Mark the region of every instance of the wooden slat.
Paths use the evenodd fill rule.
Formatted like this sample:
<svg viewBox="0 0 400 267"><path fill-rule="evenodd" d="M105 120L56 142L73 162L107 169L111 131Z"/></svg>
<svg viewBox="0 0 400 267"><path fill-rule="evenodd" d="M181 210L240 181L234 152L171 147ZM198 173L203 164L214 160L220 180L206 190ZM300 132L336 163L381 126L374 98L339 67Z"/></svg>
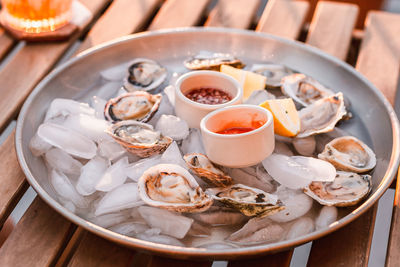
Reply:
<svg viewBox="0 0 400 267"><path fill-rule="evenodd" d="M394 104L396 89L396 85L399 75L400 49L400 15L384 12L374 11L369 13L366 21L364 38L362 42L357 64L357 69L367 77L373 84L379 88L392 104Z"/></svg>
<svg viewBox="0 0 400 267"><path fill-rule="evenodd" d="M386 262L386 267L396 267L400 266L400 172L399 170L397 177L396 193L395 195L393 211L392 216L391 226L388 245L387 251Z"/></svg>
<svg viewBox="0 0 400 267"><path fill-rule="evenodd" d="M0 110L3 110L0 114L0 129L4 129L8 122L16 116L25 99L34 87L51 69L57 61L74 41L79 37L79 32L67 42L57 43L46 43L26 44L11 60L0 73L0 78L1 88L4 90L0 99ZM85 6L94 13L95 18L98 14L105 6L109 0L80 0Z"/></svg>
<svg viewBox="0 0 400 267"><path fill-rule="evenodd" d="M399 72L400 56L400 40L399 36L400 28L400 16L381 12L372 12L369 16L366 25L366 31L362 43L359 57L357 63L356 68L378 87L388 98L392 104L394 101L397 81ZM367 266L368 264L371 243L373 235L377 204L375 204L371 209L354 222L334 233L321 239L314 241L312 247L309 259L309 266L320 266L322 259L326 264L326 266ZM398 247L393 249L398 252ZM335 250L335 254L330 252Z"/></svg>
<svg viewBox="0 0 400 267"><path fill-rule="evenodd" d="M257 26L256 31L264 32L292 39L297 39L301 31L302 26L309 7L309 3L305 1L277 0L270 0L267 4L265 9Z"/></svg>
<svg viewBox="0 0 400 267"><path fill-rule="evenodd" d="M167 0L162 6L152 22L149 27L149 30L155 30L159 29L176 27L195 26L200 20L210 0Z"/></svg>
<svg viewBox="0 0 400 267"><path fill-rule="evenodd" d="M87 232L78 247L77 252L73 256L68 266L72 267L85 266L131 266L135 252L127 248L123 247L99 237L93 234Z"/></svg>
<svg viewBox="0 0 400 267"><path fill-rule="evenodd" d="M78 53L88 48L109 40L141 30L146 22L154 12L160 3L160 0L115 0L93 27L84 41L79 48Z"/></svg>
<svg viewBox="0 0 400 267"><path fill-rule="evenodd" d="M2 59L10 49L11 49L15 42L15 40L6 33L3 28L0 28L0 59Z"/></svg>
<svg viewBox="0 0 400 267"><path fill-rule="evenodd" d="M235 28L246 29L250 27L258 9L260 5L260 0L219 0L217 4L213 9L210 14L204 26L221 27L226 27Z"/></svg>
<svg viewBox="0 0 400 267"><path fill-rule="evenodd" d="M309 44L319 48L332 55L337 57L342 60L345 60L351 43L352 33L356 22L359 9L357 5L351 4L339 3L323 1L320 1L317 6L315 15L312 20L306 42Z"/></svg>
<svg viewBox="0 0 400 267"><path fill-rule="evenodd" d="M280 252L275 254L269 255L261 258L249 260L231 261L229 262L228 267L240 267L244 266L259 267L266 267L264 266L273 267L286 267L290 266L291 258L292 258L293 250L289 250L289 251Z"/></svg>
<svg viewBox="0 0 400 267"><path fill-rule="evenodd" d="M25 177L18 163L16 154L14 141L15 139L15 132L13 132L0 147L0 215L0 226L3 224L22 196L25 192L28 187L28 183L25 181Z"/></svg>
<svg viewBox="0 0 400 267"><path fill-rule="evenodd" d="M44 203L41 199L37 197L17 225L0 250L0 266L49 266L53 264L69 238L75 227L68 221Z"/></svg>

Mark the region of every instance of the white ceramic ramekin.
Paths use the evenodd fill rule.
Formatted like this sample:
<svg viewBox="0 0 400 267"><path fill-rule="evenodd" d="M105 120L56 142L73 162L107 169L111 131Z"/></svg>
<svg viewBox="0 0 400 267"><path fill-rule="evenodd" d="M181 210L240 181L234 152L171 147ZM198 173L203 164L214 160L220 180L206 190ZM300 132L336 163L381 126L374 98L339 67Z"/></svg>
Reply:
<svg viewBox="0 0 400 267"><path fill-rule="evenodd" d="M220 108L241 103L242 99L243 91L239 83L231 77L225 74L215 71L193 71L183 75L177 80L175 88L175 111L177 116L185 120L191 128L199 128L201 119L210 112ZM184 94L193 89L202 88L208 88L206 87L219 89L228 93L233 97L232 100L222 104L211 105L207 104L198 103L187 98Z"/></svg>
<svg viewBox="0 0 400 267"><path fill-rule="evenodd" d="M208 114L201 120L200 127L203 141L208 158L215 163L224 166L235 168L239 168L251 166L257 164L270 155L273 151L275 144L273 121L273 116L267 109L254 105L236 105L216 110ZM253 121L261 121L265 122L262 126L254 130L245 133L237 134L221 134L215 133L229 127L250 127Z"/></svg>

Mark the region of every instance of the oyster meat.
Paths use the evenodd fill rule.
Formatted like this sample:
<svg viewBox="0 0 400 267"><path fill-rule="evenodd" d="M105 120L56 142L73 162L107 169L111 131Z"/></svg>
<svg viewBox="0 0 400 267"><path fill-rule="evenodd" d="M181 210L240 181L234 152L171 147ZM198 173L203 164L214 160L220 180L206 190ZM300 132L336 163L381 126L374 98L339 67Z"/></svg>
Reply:
<svg viewBox="0 0 400 267"><path fill-rule="evenodd" d="M308 106L316 101L334 94L332 91L325 87L317 81L310 77L300 73L296 73L282 78L282 85L281 87L282 93L292 98L296 102L304 106Z"/></svg>
<svg viewBox="0 0 400 267"><path fill-rule="evenodd" d="M109 100L106 105L104 111L104 115L107 120L112 121L130 120L134 120L142 122L146 122L150 120L158 109L161 102L162 96L161 94L155 94L157 95L150 94L144 91L136 91L134 92L126 93L119 96L115 98Z"/></svg>
<svg viewBox="0 0 400 267"><path fill-rule="evenodd" d="M346 114L346 110L344 105L343 94L341 92L337 93L337 94L323 98L300 110L299 115L301 123L301 127L300 132L297 136L299 138L303 138L312 135L329 132L333 130L337 122Z"/></svg>
<svg viewBox="0 0 400 267"><path fill-rule="evenodd" d="M218 53L206 51L200 51L199 53L191 58L187 59L184 63L185 67L192 70L219 70L220 65L228 65L240 68L244 67L244 65L241 61L230 54L224 53Z"/></svg>
<svg viewBox="0 0 400 267"><path fill-rule="evenodd" d="M152 126L148 124L143 123L132 120L127 120L118 122L112 125L107 129L107 133L111 136L128 151L133 154L143 158L148 157L152 155L161 153L166 150L168 146L172 143L172 138L165 136L154 130Z"/></svg>
<svg viewBox="0 0 400 267"><path fill-rule="evenodd" d="M139 180L138 185L140 196L145 203L151 206L157 207L173 211L182 212L201 212L206 210L213 204L213 199L205 193L197 183L194 177L189 172L179 165L171 164L160 164L150 168L146 171L143 174Z"/></svg>
<svg viewBox="0 0 400 267"><path fill-rule="evenodd" d="M373 151L364 143L358 139L354 137L350 136L345 136L343 137L337 138L326 144L324 151L318 155L319 158L328 161L334 165L338 170L349 171L358 173L362 173L370 170L375 167L376 163L376 157Z"/></svg>
<svg viewBox="0 0 400 267"><path fill-rule="evenodd" d="M278 64L272 63L267 63L263 64L255 64L251 67L251 71L264 76L267 77L266 84L267 87L280 87L282 84L282 79L286 76L293 74L293 71L287 68L286 66Z"/></svg>
<svg viewBox="0 0 400 267"><path fill-rule="evenodd" d="M336 179L332 182L312 182L311 184L304 188L304 192L311 197L323 205L330 206L337 206L342 207L355 205L360 201L371 191L372 185L372 180L370 175L361 175L356 173L350 172L337 171Z"/></svg>
<svg viewBox="0 0 400 267"><path fill-rule="evenodd" d="M138 58L132 61L128 69L128 75L124 83L124 88L130 92L140 90L148 91L156 88L164 82L167 76L167 70L158 63L156 61L144 58Z"/></svg>
<svg viewBox="0 0 400 267"><path fill-rule="evenodd" d="M236 184L228 187L222 188L210 188L206 190L206 193L210 195L215 199L219 201L228 206L238 210L247 216L253 216L264 217L275 213L285 208L284 207L281 202L276 195L269 194L259 189L250 187L240 184Z"/></svg>
<svg viewBox="0 0 400 267"><path fill-rule="evenodd" d="M185 160L189 168L198 176L206 182L211 185L222 187L232 184L232 178L226 174L218 168L214 166L212 162L208 159L206 155L199 153L192 153L184 156L184 160Z"/></svg>

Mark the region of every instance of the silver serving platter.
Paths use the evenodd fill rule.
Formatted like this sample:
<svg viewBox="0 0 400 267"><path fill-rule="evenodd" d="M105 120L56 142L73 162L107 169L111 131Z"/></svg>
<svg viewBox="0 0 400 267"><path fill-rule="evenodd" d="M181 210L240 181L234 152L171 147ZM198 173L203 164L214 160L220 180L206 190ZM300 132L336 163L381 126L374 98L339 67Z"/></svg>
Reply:
<svg viewBox="0 0 400 267"><path fill-rule="evenodd" d="M357 218L375 203L390 185L395 175L399 161L399 123L391 106L376 87L349 65L317 49L299 42L289 40L266 34L251 31L217 28L181 28L177 29L140 33L118 39L87 50L54 70L35 88L26 101L19 116L16 133L16 148L19 161L28 181L44 201L70 221L100 236L120 244L140 250L177 258L234 259L281 251L324 236L344 226ZM47 177L47 171L42 159L33 156L28 147L28 143L42 121L46 110L53 98L60 97L78 99L84 94L83 89L93 88L100 79L100 71L125 62L137 57L145 57L157 60L171 71L184 71L183 60L201 50L206 50L232 53L249 65L255 62L270 61L280 63L318 79L323 84L337 91L342 91L351 101L351 109L354 116L350 121L340 124L342 128L366 142L377 154L377 165L373 172L373 189L368 198L344 217L329 227L295 239L264 245L233 249L211 250L200 248L185 248L153 243L121 235L98 226L70 212L58 203Z"/></svg>

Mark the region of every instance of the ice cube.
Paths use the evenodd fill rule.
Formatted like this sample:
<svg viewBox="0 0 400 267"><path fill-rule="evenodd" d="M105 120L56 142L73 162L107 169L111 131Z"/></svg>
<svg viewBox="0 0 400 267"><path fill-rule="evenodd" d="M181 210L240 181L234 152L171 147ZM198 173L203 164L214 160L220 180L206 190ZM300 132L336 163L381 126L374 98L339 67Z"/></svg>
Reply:
<svg viewBox="0 0 400 267"><path fill-rule="evenodd" d="M142 233L149 229L149 228L146 224L134 222L126 222L110 227L109 230L124 235L130 236L134 236L137 234Z"/></svg>
<svg viewBox="0 0 400 267"><path fill-rule="evenodd" d="M62 125L65 127L75 131L85 136L94 141L99 142L103 140L112 140L112 137L106 133L106 129L109 127L110 123L103 119L99 119L93 116L89 116L84 114L78 114L76 115L72 115L68 117Z"/></svg>
<svg viewBox="0 0 400 267"><path fill-rule="evenodd" d="M144 172L151 167L161 163L161 156L159 155L155 155L155 156L139 160L139 161L129 165L125 168L126 175L132 180L136 182L137 182Z"/></svg>
<svg viewBox="0 0 400 267"><path fill-rule="evenodd" d="M172 142L164 152L161 157L162 164L163 163L176 164L181 166L185 168L186 169L188 169L187 165L183 159L182 155L175 141L173 142Z"/></svg>
<svg viewBox="0 0 400 267"><path fill-rule="evenodd" d="M91 140L85 136L72 130L62 126L56 124L50 123L45 123L40 125L37 132L38 136L43 140L48 143L63 150L72 155L80 158L89 159L93 158L96 154L97 148L95 143Z"/></svg>
<svg viewBox="0 0 400 267"><path fill-rule="evenodd" d="M311 233L314 229L314 222L311 218L307 217L302 217L295 221L293 225L291 226L287 235L286 234L286 239L288 240L292 239Z"/></svg>
<svg viewBox="0 0 400 267"><path fill-rule="evenodd" d="M85 196L93 194L96 190L95 187L106 171L110 164L108 160L98 156L96 156L84 165L81 170L76 187L77 190L80 194Z"/></svg>
<svg viewBox="0 0 400 267"><path fill-rule="evenodd" d="M161 100L161 102L157 111L153 117L148 123L152 125L153 126L155 126L158 121L163 114L168 115L175 115L174 108L167 98L166 100L166 98L164 94Z"/></svg>
<svg viewBox="0 0 400 267"><path fill-rule="evenodd" d="M94 217L87 219L90 221L95 224L100 226L104 228L108 228L112 226L116 225L128 220L129 217L130 216L124 213L119 212L117 213L110 213Z"/></svg>
<svg viewBox="0 0 400 267"><path fill-rule="evenodd" d="M201 134L199 129L191 128L188 137L183 140L182 142L181 149L183 154L185 155L191 153L199 153L206 154L202 140Z"/></svg>
<svg viewBox="0 0 400 267"><path fill-rule="evenodd" d="M143 206L138 208L138 210L141 215L145 220L150 227L155 228L161 229L161 233L180 239L184 237L189 230L194 220L190 218L162 209L151 207Z"/></svg>
<svg viewBox="0 0 400 267"><path fill-rule="evenodd" d="M264 90L257 90L252 92L249 98L246 98L248 99L244 101L244 104L247 104L258 105L266 101L267 100L275 99L275 96L272 94L263 89Z"/></svg>
<svg viewBox="0 0 400 267"><path fill-rule="evenodd" d="M319 230L329 226L331 224L337 220L338 212L337 208L333 206L323 206L317 218L316 219L316 229Z"/></svg>
<svg viewBox="0 0 400 267"><path fill-rule="evenodd" d="M187 122L173 115L167 115L163 114L158 121L155 128L156 130L161 132L164 136L168 136L175 140L181 140L186 138L189 134L189 128Z"/></svg>
<svg viewBox="0 0 400 267"><path fill-rule="evenodd" d="M31 151L34 156L39 156L45 153L52 147L51 144L50 144L37 135L37 132L32 138L29 143L29 147Z"/></svg>
<svg viewBox="0 0 400 267"><path fill-rule="evenodd" d="M72 174L79 175L81 171L82 166L83 166L81 162L75 159L70 155L64 151L58 148L53 148L46 152L45 157L46 162L53 168L67 174Z"/></svg>
<svg viewBox="0 0 400 267"><path fill-rule="evenodd" d="M98 143L98 154L103 157L104 157L112 161L120 157L126 153L128 152L119 144L113 140L104 140Z"/></svg>
<svg viewBox="0 0 400 267"><path fill-rule="evenodd" d="M165 86L164 92L166 96L167 96L169 101L172 106L175 106L175 87L174 85L170 85L166 87Z"/></svg>
<svg viewBox="0 0 400 267"><path fill-rule="evenodd" d="M108 100L112 98L116 95L118 91L121 87L122 86L122 82L108 82L100 87L95 94L98 97L103 99Z"/></svg>
<svg viewBox="0 0 400 267"><path fill-rule="evenodd" d="M105 106L107 102L107 101L97 96L93 96L91 100L91 105L94 109L95 110L95 114L96 118L105 120L104 113Z"/></svg>
<svg viewBox="0 0 400 267"><path fill-rule="evenodd" d="M96 111L92 108L86 103L82 103L69 99L57 98L52 101L48 110L47 111L44 122L45 121L46 122L52 118L54 118L60 116L66 116L72 114L84 114L94 116Z"/></svg>
<svg viewBox="0 0 400 267"><path fill-rule="evenodd" d="M149 235L145 233L142 233L135 236L138 238L147 241L156 243L169 245L174 246L179 246L184 247L184 244L175 238L169 236L163 235Z"/></svg>
<svg viewBox="0 0 400 267"><path fill-rule="evenodd" d="M100 191L107 192L112 190L121 185L126 181L127 177L125 170L126 166L129 164L128 159L127 157L123 157L114 164L110 166L99 180L95 187L95 189Z"/></svg>
<svg viewBox="0 0 400 267"><path fill-rule="evenodd" d="M130 65L130 62L125 62L127 63L120 64L109 68L100 72L100 75L105 79L111 81L122 81L128 74L128 69Z"/></svg>
<svg viewBox="0 0 400 267"><path fill-rule="evenodd" d="M89 203L86 199L85 199L77 192L75 188L72 184L67 176L63 173L57 170L53 169L50 174L50 180L53 187L57 194L59 195L66 200L68 200L74 203L77 207L82 208L87 208Z"/></svg>
<svg viewBox="0 0 400 267"><path fill-rule="evenodd" d="M132 208L136 206L139 206L144 204L139 195L137 185L136 183L126 183L105 194L103 198L99 202L95 211L95 215L97 216L108 213L111 213L125 209Z"/></svg>

